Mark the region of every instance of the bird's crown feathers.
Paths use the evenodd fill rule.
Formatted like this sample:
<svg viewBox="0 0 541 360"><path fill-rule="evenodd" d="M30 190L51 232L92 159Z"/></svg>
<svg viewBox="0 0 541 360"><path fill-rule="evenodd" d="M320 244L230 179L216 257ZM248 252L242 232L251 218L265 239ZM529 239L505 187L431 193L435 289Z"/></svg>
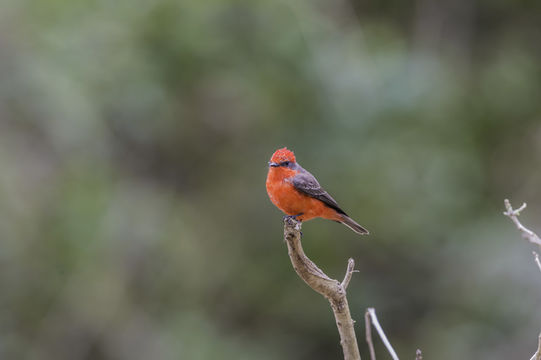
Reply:
<svg viewBox="0 0 541 360"><path fill-rule="evenodd" d="M280 163L285 161L294 162L296 161L295 156L293 152L284 147L275 151L271 158L271 161L276 163Z"/></svg>

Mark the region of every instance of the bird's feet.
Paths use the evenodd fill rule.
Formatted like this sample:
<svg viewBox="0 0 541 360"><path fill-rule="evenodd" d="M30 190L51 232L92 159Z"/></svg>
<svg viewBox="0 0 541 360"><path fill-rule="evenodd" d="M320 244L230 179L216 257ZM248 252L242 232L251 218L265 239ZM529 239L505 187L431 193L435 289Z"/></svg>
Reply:
<svg viewBox="0 0 541 360"><path fill-rule="evenodd" d="M300 214L292 215L284 215L283 220L284 218L284 222L285 221L289 219L293 219L293 220L297 221L296 227L299 231L302 223L302 220L299 220L298 217L304 214L302 213L298 213ZM300 235L302 238L302 231L300 231Z"/></svg>
<svg viewBox="0 0 541 360"><path fill-rule="evenodd" d="M299 221L302 221L297 218L302 215L304 214L302 213L298 213L300 214L292 215L284 215L284 220L289 218L292 219Z"/></svg>

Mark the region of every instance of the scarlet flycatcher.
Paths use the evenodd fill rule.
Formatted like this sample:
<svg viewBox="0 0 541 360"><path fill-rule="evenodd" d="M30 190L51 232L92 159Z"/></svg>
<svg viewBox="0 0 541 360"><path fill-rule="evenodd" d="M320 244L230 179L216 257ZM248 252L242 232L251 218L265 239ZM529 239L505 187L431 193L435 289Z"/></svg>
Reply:
<svg viewBox="0 0 541 360"><path fill-rule="evenodd" d="M355 232L359 234L368 234L368 231L353 220L342 210L336 202L320 185L313 175L304 169L297 163L293 152L286 148L282 148L275 151L270 160L268 173L266 183L267 192L271 201L275 205L287 215L292 216L301 221L306 221L318 217L333 220L341 223L349 227Z"/></svg>

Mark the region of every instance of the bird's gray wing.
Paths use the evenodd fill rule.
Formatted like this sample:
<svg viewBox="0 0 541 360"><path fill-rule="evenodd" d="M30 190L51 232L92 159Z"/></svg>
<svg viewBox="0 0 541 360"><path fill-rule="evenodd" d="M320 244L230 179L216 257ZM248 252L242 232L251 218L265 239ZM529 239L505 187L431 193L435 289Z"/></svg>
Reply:
<svg viewBox="0 0 541 360"><path fill-rule="evenodd" d="M338 213L342 214L347 215L339 206L335 200L322 188L314 176L310 173L304 169L297 165L298 173L292 178L291 182L296 190L307 195L317 199L321 201L329 207L335 209Z"/></svg>

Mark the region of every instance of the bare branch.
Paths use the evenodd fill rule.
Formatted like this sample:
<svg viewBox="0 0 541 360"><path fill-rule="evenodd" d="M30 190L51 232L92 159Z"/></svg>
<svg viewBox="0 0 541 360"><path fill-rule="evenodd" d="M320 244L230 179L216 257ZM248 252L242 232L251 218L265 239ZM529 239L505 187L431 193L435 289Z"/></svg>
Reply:
<svg viewBox="0 0 541 360"><path fill-rule="evenodd" d="M288 253L293 266L299 277L314 290L324 296L330 302L336 322L340 337L345 360L361 360L354 329L354 322L351 316L346 296L346 288L351 278L353 271L354 263L352 259L349 260L345 277L342 283L337 280L331 279L310 260L304 253L301 242L301 222L287 216L284 220L284 236L288 249Z"/></svg>
<svg viewBox="0 0 541 360"><path fill-rule="evenodd" d="M515 224L518 230L522 233L522 237L526 239L531 243L539 245L541 250L541 240L537 234L523 226L518 219L519 214L527 207L526 203L523 203L523 205L517 209L513 209L508 199L504 199L504 203L506 210L503 214L509 217ZM538 339L538 346L537 350L531 358L530 360L541 360L541 333ZM533 251L534 259L540 271L541 271L541 262L539 256L537 252Z"/></svg>
<svg viewBox="0 0 541 360"><path fill-rule="evenodd" d="M538 348L536 352L531 358L530 360L541 360L541 333L538 338Z"/></svg>
<svg viewBox="0 0 541 360"><path fill-rule="evenodd" d="M399 359L396 353L387 338L377 318L374 308L369 308L368 307L367 312L370 316L372 323L378 332L379 335L387 349L393 359L394 360L399 360Z"/></svg>
<svg viewBox="0 0 541 360"><path fill-rule="evenodd" d="M365 323L366 341L368 345L370 353L370 359L372 360L376 360L375 350L374 347L372 338L371 325L370 315L368 311L368 309L365 313Z"/></svg>
<svg viewBox="0 0 541 360"><path fill-rule="evenodd" d="M351 258L348 259L348 264L346 272L344 279L341 284L344 289L345 290L346 290L352 277L353 273L354 272L355 272L354 268L355 264L354 260Z"/></svg>
<svg viewBox="0 0 541 360"><path fill-rule="evenodd" d="M423 358L422 353L420 349L417 349L416 352L416 356L415 360L422 360Z"/></svg>
<svg viewBox="0 0 541 360"><path fill-rule="evenodd" d="M533 244L538 244L541 248L541 240L537 234L523 226L518 219L520 212L524 210L527 206L525 202L520 208L514 210L511 205L508 199L505 199L504 202L507 212L506 210L503 214L509 217L515 224L518 230L521 231L523 237Z"/></svg>

